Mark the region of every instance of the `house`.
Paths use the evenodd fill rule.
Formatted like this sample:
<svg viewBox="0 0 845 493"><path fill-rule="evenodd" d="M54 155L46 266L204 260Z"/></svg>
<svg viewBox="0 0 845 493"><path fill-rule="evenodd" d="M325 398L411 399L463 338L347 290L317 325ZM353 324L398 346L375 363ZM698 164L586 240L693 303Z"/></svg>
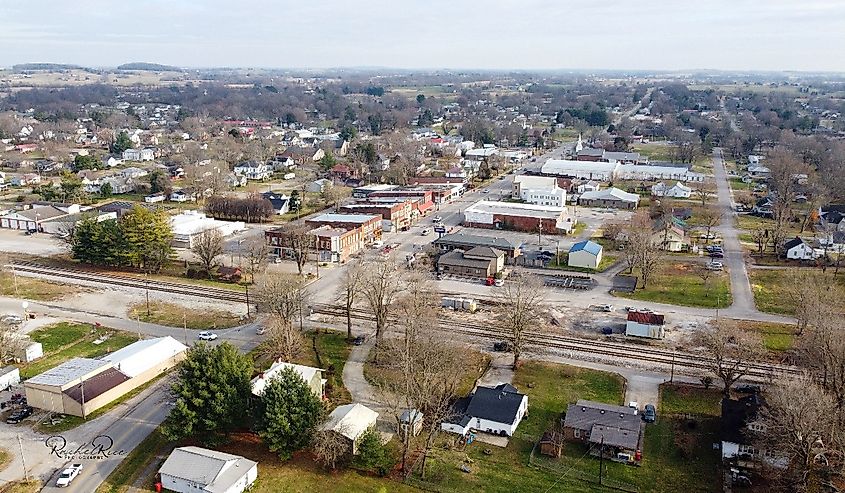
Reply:
<svg viewBox="0 0 845 493"><path fill-rule="evenodd" d="M112 168L122 163L122 159L119 159L111 155L110 155L103 157L102 161L104 166L107 167Z"/></svg>
<svg viewBox="0 0 845 493"><path fill-rule="evenodd" d="M148 175L147 171L143 169L135 167L127 167L120 171L120 175L126 179L135 179L144 177Z"/></svg>
<svg viewBox="0 0 845 493"><path fill-rule="evenodd" d="M585 240L574 244L569 251L567 265L571 267L576 267L596 270L601 263L603 252L603 246L590 240Z"/></svg>
<svg viewBox="0 0 845 493"><path fill-rule="evenodd" d="M526 232L541 232L545 234L569 234L577 223L575 217L570 215L566 207L539 205L524 203L515 203L481 200L465 209L463 225L469 227L510 230Z"/></svg>
<svg viewBox="0 0 845 493"><path fill-rule="evenodd" d="M749 165L747 169L749 175L753 178L767 178L770 176L771 172L770 168L760 165Z"/></svg>
<svg viewBox="0 0 845 493"><path fill-rule="evenodd" d="M245 491L256 481L258 472L257 463L240 456L225 453L193 446L175 448L158 470L161 486L167 490L179 493L241 493Z"/></svg>
<svg viewBox="0 0 845 493"><path fill-rule="evenodd" d="M528 413L528 397L509 384L503 383L495 387L478 386L469 396L457 400L453 406L453 417L445 421L440 425L442 430L465 436L471 430L506 436L512 436L521 421Z"/></svg>
<svg viewBox="0 0 845 493"><path fill-rule="evenodd" d="M279 215L282 215L289 212L290 202L290 198L286 195L273 192L262 192L262 197L270 202L272 206L275 213Z"/></svg>
<svg viewBox="0 0 845 493"><path fill-rule="evenodd" d="M144 197L144 202L149 203L157 203L162 202L166 199L166 194L162 193L158 193L154 194L151 194Z"/></svg>
<svg viewBox="0 0 845 493"><path fill-rule="evenodd" d="M12 177L10 181L12 186L25 186L38 184L42 181L40 175L32 173L27 173L22 175Z"/></svg>
<svg viewBox="0 0 845 493"><path fill-rule="evenodd" d="M168 371L185 358L187 347L170 336L141 340L98 359L86 358L73 358L25 381L24 386L28 403L34 407L48 411L82 417L86 416Z"/></svg>
<svg viewBox="0 0 845 493"><path fill-rule="evenodd" d="M345 140L341 139L334 140L334 149L333 154L336 156L343 157L347 156L349 149L349 142Z"/></svg>
<svg viewBox="0 0 845 493"><path fill-rule="evenodd" d="M596 191L586 192L580 195L578 199L579 205L591 207L606 207L620 209L634 209L638 206L639 200L639 195L633 193L629 193L614 187Z"/></svg>
<svg viewBox="0 0 845 493"><path fill-rule="evenodd" d="M566 441L586 444L590 446L590 454L602 456L628 463L638 461L642 447L642 420L633 408L584 400L580 400L573 404L568 404L563 424L563 434Z"/></svg>
<svg viewBox="0 0 845 493"><path fill-rule="evenodd" d="M656 339L662 339L665 335L664 324L665 326L665 315L649 311L629 310L627 314L626 329L625 336L632 336Z"/></svg>
<svg viewBox="0 0 845 493"><path fill-rule="evenodd" d="M761 465L761 461L776 468L783 468L787 466L789 461L775 450L769 450L761 447L755 435L765 434L767 428L760 418L760 411L763 405L761 397L757 394L753 394L737 399L723 399L721 403L721 423L720 434L722 459L743 467L756 468Z"/></svg>
<svg viewBox="0 0 845 493"><path fill-rule="evenodd" d="M251 389L254 396L261 396L267 383L278 376L286 369L291 369L302 378L316 397L322 399L325 394L325 385L327 380L323 378L323 370L318 368L284 362L280 358L267 369L251 380Z"/></svg>
<svg viewBox="0 0 845 493"><path fill-rule="evenodd" d="M271 177L273 171L271 167L266 164L255 161L244 161L233 168L233 172L237 175L245 176L247 180L258 181L263 181Z"/></svg>
<svg viewBox="0 0 845 493"><path fill-rule="evenodd" d="M440 273L481 278L488 278L493 276L502 270L504 265L504 252L491 247L478 246L466 251L459 249L454 249L441 255L437 260L437 271Z"/></svg>
<svg viewBox="0 0 845 493"><path fill-rule="evenodd" d="M247 182L247 177L244 175L239 175L234 173L230 173L226 176L225 181L226 185L232 188L234 188L246 186Z"/></svg>
<svg viewBox="0 0 845 493"><path fill-rule="evenodd" d="M122 157L123 161L152 161L154 158L155 150L151 148L144 148L142 149L127 149L123 152Z"/></svg>
<svg viewBox="0 0 845 493"><path fill-rule="evenodd" d="M328 176L332 179L340 181L345 181L353 176L353 170L348 166L344 164L337 164L328 170Z"/></svg>
<svg viewBox="0 0 845 493"><path fill-rule="evenodd" d="M411 432L411 436L417 436L421 432L424 420L424 416L421 410L415 409L405 409L399 417L399 434L404 437L407 433Z"/></svg>
<svg viewBox="0 0 845 493"><path fill-rule="evenodd" d="M171 191L169 196L169 200L173 202L183 203L186 202L195 202L197 199L195 192L182 189Z"/></svg>
<svg viewBox="0 0 845 493"><path fill-rule="evenodd" d="M456 249L469 250L479 246L494 248L505 253L505 263L511 264L515 258L521 255L521 243L514 243L511 239L488 236L473 235L462 233L450 233L442 236L431 243L441 252L447 252Z"/></svg>
<svg viewBox="0 0 845 493"><path fill-rule="evenodd" d="M552 177L521 175L514 176L513 187L513 197L522 199L523 201L534 204L561 207L565 207L566 203L566 191L558 186L557 178Z"/></svg>
<svg viewBox="0 0 845 493"><path fill-rule="evenodd" d="M135 189L135 183L134 179L125 177L121 175L114 175L101 178L99 181L98 193L102 188L102 186L108 184L113 194L123 194L133 192Z"/></svg>
<svg viewBox="0 0 845 493"><path fill-rule="evenodd" d="M322 193L327 187L331 187L333 185L331 181L325 178L321 178L314 181L308 184L306 188L306 192L317 193Z"/></svg>
<svg viewBox="0 0 845 493"><path fill-rule="evenodd" d="M356 403L339 406L332 411L328 417L327 421L321 426L321 430L334 432L348 440L351 447L352 454L357 456L358 450L358 441L365 431L375 427L379 414L372 410L361 404Z"/></svg>
<svg viewBox="0 0 845 493"><path fill-rule="evenodd" d="M692 189L677 181L673 186L669 187L663 182L659 182L651 187L651 192L653 196L660 197L682 198L685 199L690 198L692 193Z"/></svg>
<svg viewBox="0 0 845 493"><path fill-rule="evenodd" d="M783 250L787 259L796 260L815 260L819 256L812 246L807 242L801 238L796 236L796 237L786 242L783 247Z"/></svg>
<svg viewBox="0 0 845 493"><path fill-rule="evenodd" d="M587 180L577 185L576 190L578 194L582 194L586 192L591 192L600 190L601 186L600 182L593 180Z"/></svg>
<svg viewBox="0 0 845 493"><path fill-rule="evenodd" d="M652 243L664 251L679 252L686 250L688 246L685 229L684 228L685 222L672 215L668 220L659 218L652 224Z"/></svg>

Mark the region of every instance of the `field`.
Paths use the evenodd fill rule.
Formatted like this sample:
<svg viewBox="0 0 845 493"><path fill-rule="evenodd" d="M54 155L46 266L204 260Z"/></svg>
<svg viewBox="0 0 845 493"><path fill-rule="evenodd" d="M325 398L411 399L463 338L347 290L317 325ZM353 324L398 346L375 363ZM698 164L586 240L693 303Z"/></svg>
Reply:
<svg viewBox="0 0 845 493"><path fill-rule="evenodd" d="M490 362L490 355L479 351L468 350L465 359L467 372L462 377L459 387L459 394L467 394L474 388L476 380L481 376L487 368ZM380 382L386 382L395 381L399 376L398 372L378 365L376 362L376 355L377 351L373 350L370 354L370 357L364 366L364 374L367 381L374 385L379 385Z"/></svg>
<svg viewBox="0 0 845 493"><path fill-rule="evenodd" d="M80 292L81 288L74 286L55 283L50 282L39 279L22 276L14 276L9 272L0 272L0 296L11 297L41 301L52 301L60 299L68 295Z"/></svg>
<svg viewBox="0 0 845 493"><path fill-rule="evenodd" d="M721 390L714 388L708 389L698 386L666 383L660 386L660 403L658 411L663 414L688 414L712 416L716 417L721 415Z"/></svg>
<svg viewBox="0 0 845 493"><path fill-rule="evenodd" d="M788 294L791 282L790 269L753 269L749 269L749 277L756 304L758 309L765 312L786 315L795 315L795 306ZM838 295L838 299L842 300L845 293L845 274L841 274L835 279L830 268L826 274L814 269L813 271L819 283L830 286ZM845 310L845 304L840 302L840 310Z"/></svg>
<svg viewBox="0 0 845 493"><path fill-rule="evenodd" d="M778 355L793 348L797 334L795 325L770 322L737 321L740 329L756 332L759 336L765 349L774 355Z"/></svg>
<svg viewBox="0 0 845 493"><path fill-rule="evenodd" d="M154 301L149 303L150 311L148 316L146 303L137 303L130 306L126 316L132 319L140 319L140 321L175 327L185 326L190 330L208 330L228 328L237 326L247 322L240 316L227 311L210 309L194 310L181 305L164 302Z"/></svg>
<svg viewBox="0 0 845 493"><path fill-rule="evenodd" d="M88 324L64 322L38 329L29 334L33 341L42 343L44 351L44 356L36 361L21 365L20 369L21 377L25 379L41 373L63 362L76 357L95 358L120 349L138 340L138 335L101 327L96 329ZM108 336L106 340L98 345L94 343L99 336Z"/></svg>
<svg viewBox="0 0 845 493"><path fill-rule="evenodd" d="M615 292L616 296L638 300L677 305L707 308L727 308L732 302L729 278L725 272L715 273L709 281L710 287L705 287L703 280L694 272L692 263L676 261L668 257L652 276L646 289L637 288L633 293ZM634 275L639 275L635 268Z"/></svg>

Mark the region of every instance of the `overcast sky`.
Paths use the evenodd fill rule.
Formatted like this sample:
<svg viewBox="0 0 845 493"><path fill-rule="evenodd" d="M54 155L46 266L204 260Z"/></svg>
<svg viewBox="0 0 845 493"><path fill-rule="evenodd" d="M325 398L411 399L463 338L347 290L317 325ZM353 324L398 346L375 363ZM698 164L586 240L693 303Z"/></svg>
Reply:
<svg viewBox="0 0 845 493"><path fill-rule="evenodd" d="M113 66L132 61L144 61L190 67L329 67L380 66L406 68L564 69L692 69L845 71L845 0L565 0L302 0L298 1L172 0L0 0L0 66L29 62L72 63L89 66Z"/></svg>

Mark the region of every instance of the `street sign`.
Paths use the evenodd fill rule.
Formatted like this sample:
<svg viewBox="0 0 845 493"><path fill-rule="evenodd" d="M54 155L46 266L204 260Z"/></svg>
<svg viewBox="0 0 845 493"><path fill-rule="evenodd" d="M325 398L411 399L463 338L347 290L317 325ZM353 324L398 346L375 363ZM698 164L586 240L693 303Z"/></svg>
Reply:
<svg viewBox="0 0 845 493"><path fill-rule="evenodd" d="M444 226L437 226L435 227L434 228L434 232L438 233L442 233L441 234L446 232L446 230Z"/></svg>

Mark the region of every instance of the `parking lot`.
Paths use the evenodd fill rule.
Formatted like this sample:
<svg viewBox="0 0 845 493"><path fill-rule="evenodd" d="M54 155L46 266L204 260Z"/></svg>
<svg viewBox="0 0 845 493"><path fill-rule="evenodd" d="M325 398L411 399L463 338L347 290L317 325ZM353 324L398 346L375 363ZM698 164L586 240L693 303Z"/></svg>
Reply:
<svg viewBox="0 0 845 493"><path fill-rule="evenodd" d="M39 233L28 235L23 231L6 229L0 229L0 252L10 253L25 254L40 256L49 256L66 253L65 243L61 240L49 234Z"/></svg>

